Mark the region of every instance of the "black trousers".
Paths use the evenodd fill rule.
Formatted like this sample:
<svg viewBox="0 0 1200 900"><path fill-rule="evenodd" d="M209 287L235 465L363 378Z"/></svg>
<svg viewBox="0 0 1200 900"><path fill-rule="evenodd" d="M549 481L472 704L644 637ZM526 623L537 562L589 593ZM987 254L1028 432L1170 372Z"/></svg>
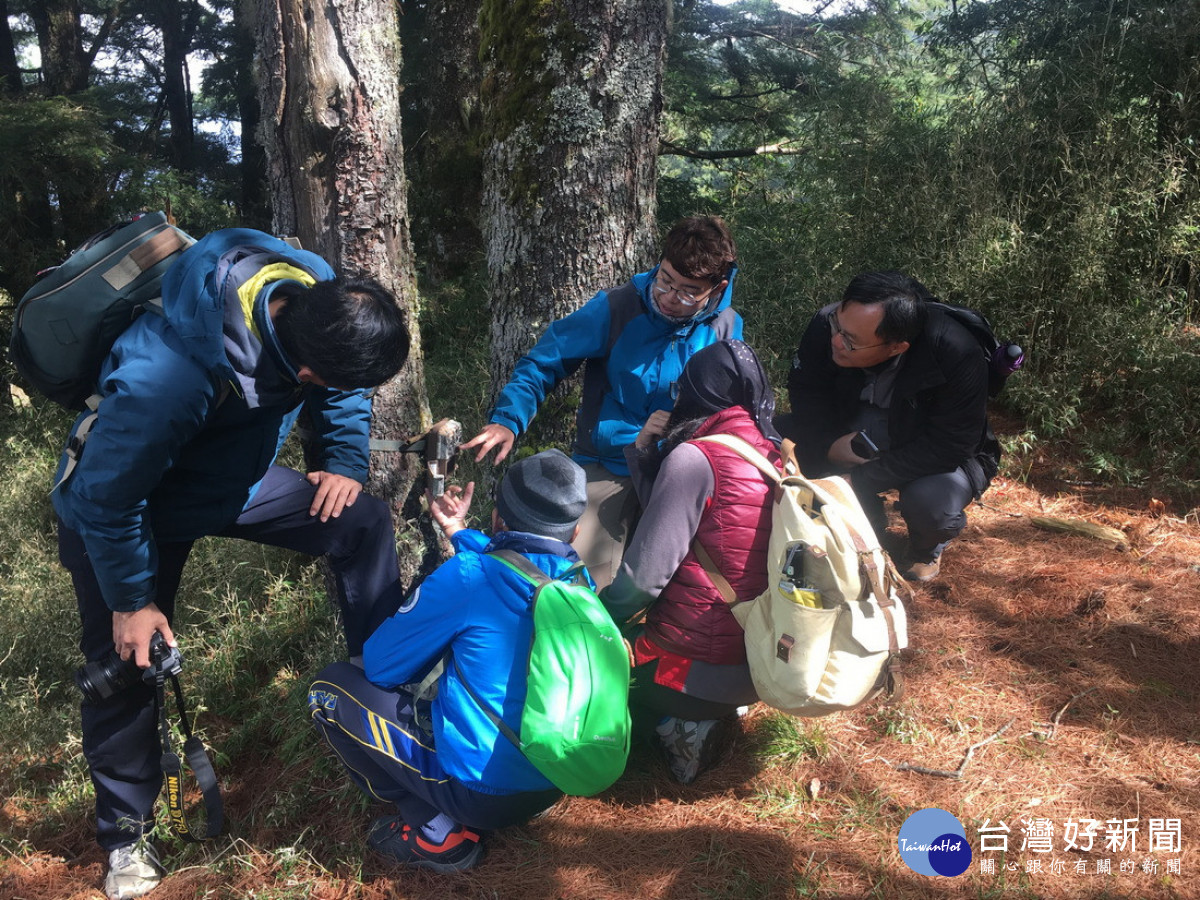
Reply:
<svg viewBox="0 0 1200 900"><path fill-rule="evenodd" d="M309 554L326 556L334 573L348 653L359 656L367 635L392 612L380 602L399 575L392 518L385 502L363 494L337 518L322 522L308 513L316 490L300 472L275 465L269 470L250 505L219 535L240 538ZM139 683L101 703L82 702L82 745L96 790L97 841L107 852L134 842L153 825L153 804L162 784L159 740L152 687ZM81 537L59 521L59 559L72 576L82 625L79 648L87 661L103 660L113 652L112 613L105 603ZM156 604L172 623L181 574L193 541L157 544Z"/></svg>

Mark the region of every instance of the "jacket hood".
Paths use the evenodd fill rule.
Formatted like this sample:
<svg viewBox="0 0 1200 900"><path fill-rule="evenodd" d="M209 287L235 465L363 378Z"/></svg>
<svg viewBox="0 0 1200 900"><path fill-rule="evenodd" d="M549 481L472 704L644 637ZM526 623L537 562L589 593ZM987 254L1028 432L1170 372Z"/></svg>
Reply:
<svg viewBox="0 0 1200 900"><path fill-rule="evenodd" d="M257 230L238 228L218 231L207 236L186 250L163 278L163 314L172 327L184 340L192 356L203 365L228 377L233 372L227 357L223 331L226 304L230 290L237 291L230 279L237 262L253 254L266 254L308 271L318 282L335 278L332 268L316 254L294 248L283 241Z"/></svg>
<svg viewBox="0 0 1200 900"><path fill-rule="evenodd" d="M736 264L730 269L725 288L719 297L710 297L704 308L691 317L683 320L673 319L661 313L654 302L651 292L651 286L659 270L657 265L650 270L633 276L632 282L641 297L649 315L655 320L675 329L683 329L699 323L714 319L718 314L732 305L733 288L738 271Z"/></svg>

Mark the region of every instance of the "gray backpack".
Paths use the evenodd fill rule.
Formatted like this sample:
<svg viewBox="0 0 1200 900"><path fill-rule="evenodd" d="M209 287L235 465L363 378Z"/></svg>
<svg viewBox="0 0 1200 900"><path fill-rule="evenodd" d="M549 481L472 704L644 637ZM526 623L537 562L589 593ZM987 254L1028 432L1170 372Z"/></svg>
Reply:
<svg viewBox="0 0 1200 900"><path fill-rule="evenodd" d="M155 212L99 232L74 251L62 264L42 273L40 279L23 295L16 308L9 352L13 365L30 386L61 405L80 411L88 406L102 363L118 335L147 308L161 310L161 284L164 273L195 240L168 222L165 213Z"/></svg>

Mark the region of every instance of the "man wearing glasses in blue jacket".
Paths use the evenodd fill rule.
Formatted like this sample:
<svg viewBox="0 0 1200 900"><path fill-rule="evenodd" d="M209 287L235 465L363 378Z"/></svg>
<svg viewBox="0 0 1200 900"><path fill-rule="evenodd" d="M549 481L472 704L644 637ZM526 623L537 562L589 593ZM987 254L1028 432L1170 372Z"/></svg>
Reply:
<svg viewBox="0 0 1200 900"><path fill-rule="evenodd" d="M653 416L665 422L673 404L673 391L685 364L694 353L716 341L742 338L742 319L732 308L733 281L737 270L735 243L724 220L710 215L681 219L666 236L659 264L620 286L599 292L579 310L551 324L536 345L518 362L482 431L461 448L476 449L478 461L495 449L495 463L503 461L526 430L547 394L586 362L573 456L587 474L588 508L580 522L580 535L573 544L600 588L615 577L638 507L623 452Z"/></svg>

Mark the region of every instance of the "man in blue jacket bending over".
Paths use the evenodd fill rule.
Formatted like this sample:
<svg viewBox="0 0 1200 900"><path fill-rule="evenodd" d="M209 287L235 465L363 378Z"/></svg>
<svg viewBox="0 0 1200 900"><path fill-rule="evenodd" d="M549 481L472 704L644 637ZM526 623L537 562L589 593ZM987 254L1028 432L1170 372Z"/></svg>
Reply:
<svg viewBox="0 0 1200 900"><path fill-rule="evenodd" d="M581 403L577 416L573 458L585 469L588 482L588 504L575 545L599 587L609 584L617 571L638 505L623 452L652 416L664 423L673 405L673 391L686 362L697 351L720 340L742 338L742 319L732 308L732 286L736 271L736 246L722 218L699 215L681 220L667 235L659 264L616 288L601 291L577 311L551 324L536 345L517 363L492 412L489 424L461 449L477 448L477 461L496 449L495 463L501 462L530 424L548 393L586 362Z"/></svg>
<svg viewBox="0 0 1200 900"><path fill-rule="evenodd" d="M464 686L459 670L481 702L519 734L526 694L528 653L533 627L529 582L509 567L485 554L505 548L522 554L553 579L559 577L580 561L570 544L586 504L584 471L559 450L547 450L513 464L499 485L492 517L493 538L464 526L474 487L450 488L430 505L433 519L452 542L456 554L429 576L367 640L364 653L365 672L348 662L335 663L321 672L309 691L309 707L315 723L346 767L351 778L368 796L395 804L398 813L375 819L368 833L368 846L396 862L447 873L472 868L482 856L481 832L521 823L553 804L562 795L501 732ZM444 666L425 726L421 721L426 710L404 686L421 681L450 650L454 664Z"/></svg>
<svg viewBox="0 0 1200 900"><path fill-rule="evenodd" d="M349 655L360 655L379 600L398 576L393 525L386 503L360 493L368 472L369 389L393 377L408 356L409 338L401 311L388 293L372 280L339 278L321 258L257 231L232 229L213 233L187 250L163 278L163 315L144 314L119 336L100 371L98 413L81 454L68 443L52 498L59 520L60 560L72 575L82 622L81 651L90 663L116 654L148 667L150 640L157 630L174 647L171 623L180 576L193 542L205 534L237 537L329 558L335 577ZM85 699L82 708L83 748L95 787L98 843L110 854L105 889L109 898L137 897L155 887L163 869L144 836L153 824L153 805L162 782L152 687L142 681L103 700ZM305 475L272 463L302 406L308 408L317 433L316 467Z"/></svg>

